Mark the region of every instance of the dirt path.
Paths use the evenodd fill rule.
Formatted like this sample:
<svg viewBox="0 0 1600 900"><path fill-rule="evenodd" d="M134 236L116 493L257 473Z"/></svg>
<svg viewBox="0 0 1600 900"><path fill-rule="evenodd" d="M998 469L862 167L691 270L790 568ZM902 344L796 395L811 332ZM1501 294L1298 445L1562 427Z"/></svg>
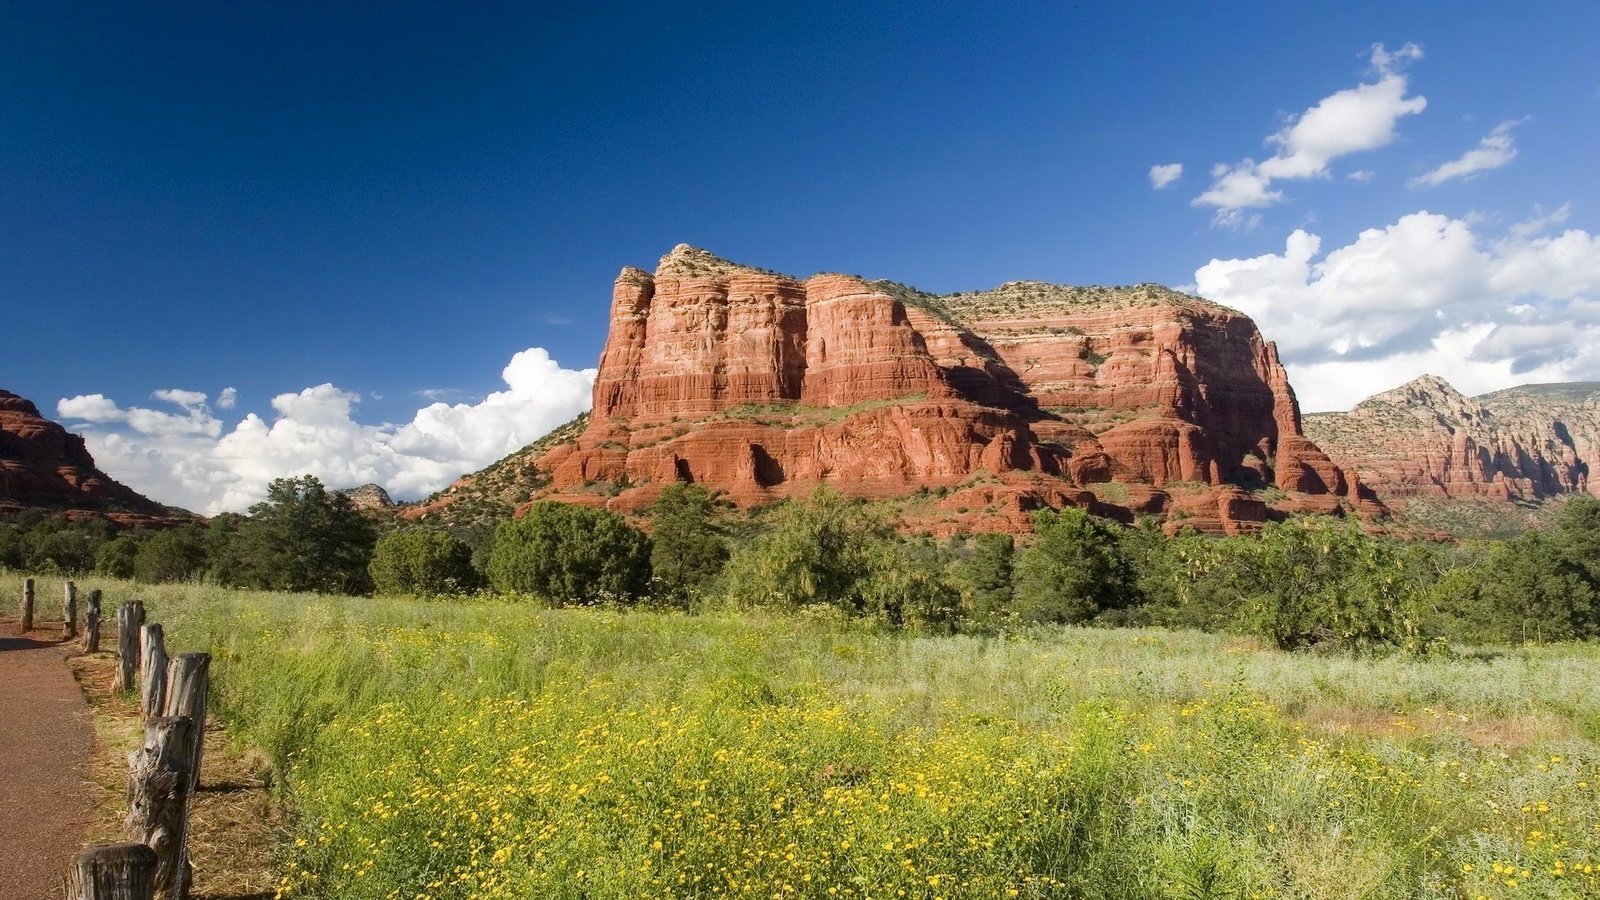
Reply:
<svg viewBox="0 0 1600 900"><path fill-rule="evenodd" d="M84 769L93 745L94 731L89 707L65 660L72 648L55 642L59 629L37 629L26 637L18 637L15 622L0 623L0 900L39 900L62 897L62 880L72 856L81 848L86 823L93 814Z"/></svg>

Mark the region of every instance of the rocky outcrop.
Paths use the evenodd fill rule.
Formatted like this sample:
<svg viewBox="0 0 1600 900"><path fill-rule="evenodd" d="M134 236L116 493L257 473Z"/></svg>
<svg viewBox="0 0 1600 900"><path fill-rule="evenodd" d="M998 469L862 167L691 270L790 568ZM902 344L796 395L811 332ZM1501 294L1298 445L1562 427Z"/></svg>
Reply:
<svg viewBox="0 0 1600 900"><path fill-rule="evenodd" d="M118 483L97 468L81 437L67 432L62 426L43 417L33 403L6 390L0 390L0 514L12 514L30 509L64 514L73 519L105 517L127 525L158 524L191 518L186 514L163 506Z"/></svg>
<svg viewBox="0 0 1600 900"><path fill-rule="evenodd" d="M1429 375L1365 400L1347 413L1328 413L1309 417L1305 426L1314 440L1386 498L1485 498L1533 502L1578 492L1600 496L1600 481L1591 478L1593 468L1600 463L1600 384L1527 385L1478 397L1466 397L1442 379Z"/></svg>
<svg viewBox="0 0 1600 900"><path fill-rule="evenodd" d="M935 296L893 283L827 273L802 280L729 262L680 244L650 273L627 267L613 287L610 333L600 361L591 416L580 436L539 456L534 467L550 480L543 496L636 509L673 481L704 482L745 506L808 493L821 483L869 499L940 491L927 516L932 531L969 527L1025 529L1034 508L1075 504L1130 520L1139 514L1166 515L1215 531L1249 530L1289 509L1381 512L1381 507L1302 433L1299 409L1275 350L1242 313L1157 286L1085 289L1016 281L991 291ZM1129 485L1121 502L1085 489L1096 484ZM450 504L448 493L431 501L435 511Z"/></svg>
<svg viewBox="0 0 1600 900"><path fill-rule="evenodd" d="M349 499L353 508L360 511L382 511L390 509L395 504L388 492L379 484L369 483L357 487L337 491Z"/></svg>

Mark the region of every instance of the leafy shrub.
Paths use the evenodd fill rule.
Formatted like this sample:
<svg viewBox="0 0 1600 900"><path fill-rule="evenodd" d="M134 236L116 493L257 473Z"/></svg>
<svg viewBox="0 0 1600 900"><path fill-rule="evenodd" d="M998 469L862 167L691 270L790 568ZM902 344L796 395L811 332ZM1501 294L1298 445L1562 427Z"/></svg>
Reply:
<svg viewBox="0 0 1600 900"><path fill-rule="evenodd" d="M1077 508L1039 511L1034 516L1035 534L1034 542L1016 556L1014 575L1014 603L1017 616L1026 622L1082 623L1105 611L1126 608L1139 600L1134 574L1126 556L1122 553L1120 535L1115 527L1101 524Z"/></svg>
<svg viewBox="0 0 1600 900"><path fill-rule="evenodd" d="M140 539L130 534L123 534L102 545L96 553L95 570L97 574L118 578L131 579L134 573L135 558L140 545Z"/></svg>
<svg viewBox="0 0 1600 900"><path fill-rule="evenodd" d="M137 546L133 560L133 575L137 580L148 583L156 583L193 580L205 571L207 560L204 532L197 526L184 526L158 532Z"/></svg>
<svg viewBox="0 0 1600 900"><path fill-rule="evenodd" d="M685 606L693 594L706 587L722 570L729 556L716 516L720 504L715 494L700 485L674 484L665 488L651 508L652 531L651 570L658 599Z"/></svg>
<svg viewBox="0 0 1600 900"><path fill-rule="evenodd" d="M649 539L614 512L579 505L544 501L533 504L523 517L500 523L489 558L488 575L496 591L530 593L556 606L614 600L633 603L648 591L651 546Z"/></svg>
<svg viewBox="0 0 1600 900"><path fill-rule="evenodd" d="M375 590L380 593L437 596L470 592L479 585L479 576L472 563L473 550L467 543L442 530L426 528L418 528L392 532L377 541L369 571Z"/></svg>
<svg viewBox="0 0 1600 900"><path fill-rule="evenodd" d="M801 607L819 605L835 607L853 616L873 618L892 627L914 626L946 631L954 625L960 604L960 592L943 576L944 564L936 545L903 541L881 511L848 499L823 486L806 501L787 500L776 509L772 525L731 558L723 581L724 595L731 603L746 606Z"/></svg>

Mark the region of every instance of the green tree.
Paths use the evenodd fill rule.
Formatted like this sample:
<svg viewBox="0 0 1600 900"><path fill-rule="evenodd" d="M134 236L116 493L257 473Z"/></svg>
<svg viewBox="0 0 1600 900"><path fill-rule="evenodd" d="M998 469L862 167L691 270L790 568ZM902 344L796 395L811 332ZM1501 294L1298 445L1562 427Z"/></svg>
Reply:
<svg viewBox="0 0 1600 900"><path fill-rule="evenodd" d="M820 604L836 606L857 614L866 613L867 601L860 588L872 569L872 556L877 544L894 538L893 530L880 515L826 487L819 487L807 501L785 500L774 511L770 527L747 544L730 559L723 587L728 599L739 605L793 607Z"/></svg>
<svg viewBox="0 0 1600 900"><path fill-rule="evenodd" d="M201 526L191 524L159 531L138 545L133 561L133 577L142 582L155 583L186 581L196 578L205 572L207 561L205 531Z"/></svg>
<svg viewBox="0 0 1600 900"><path fill-rule="evenodd" d="M132 534L123 534L102 545L96 553L95 570L97 574L126 579L133 578L135 559L141 543L140 539Z"/></svg>
<svg viewBox="0 0 1600 900"><path fill-rule="evenodd" d="M1459 594L1441 598L1446 608L1456 613L1468 640L1511 643L1581 639L1600 635L1600 595L1588 575L1587 561L1571 556L1574 535L1566 534L1560 526L1551 533L1529 532L1495 547L1484 565L1475 567L1476 585L1458 587Z"/></svg>
<svg viewBox="0 0 1600 900"><path fill-rule="evenodd" d="M1268 524L1254 543L1236 545L1247 552L1234 554L1231 561L1243 599L1244 623L1285 650L1323 644L1341 646L1404 645L1418 650L1424 644L1417 601L1425 585L1398 543L1366 535L1356 523L1322 519Z"/></svg>
<svg viewBox="0 0 1600 900"><path fill-rule="evenodd" d="M1553 530L1555 539L1566 559L1583 570L1586 579L1593 588L1600 591L1600 499L1589 496L1576 496L1567 500L1558 512Z"/></svg>
<svg viewBox="0 0 1600 900"><path fill-rule="evenodd" d="M467 543L442 530L425 528L417 528L391 532L377 541L369 571L376 591L380 593L431 596L467 593L479 587L479 576L472 562L473 550Z"/></svg>
<svg viewBox="0 0 1600 900"><path fill-rule="evenodd" d="M557 606L605 601L635 602L648 590L651 548L649 539L614 512L580 505L543 501L534 503L522 517L500 523L489 559L488 572L491 583L497 591L529 593Z"/></svg>
<svg viewBox="0 0 1600 900"><path fill-rule="evenodd" d="M958 583L945 576L949 563L938 546L928 539L909 540L890 538L870 541L863 552L867 569L855 588L861 599L858 611L891 627L907 627L921 632L952 633L960 623L962 596Z"/></svg>
<svg viewBox="0 0 1600 900"><path fill-rule="evenodd" d="M715 494L700 485L674 484L665 488L650 510L652 522L651 543L651 570L656 589L673 603L686 603L692 595L704 588L721 572L728 559L728 552L717 517L720 504Z"/></svg>
<svg viewBox="0 0 1600 900"><path fill-rule="evenodd" d="M269 486L267 500L252 506L246 519L214 523L208 539L225 544L218 551L217 578L231 585L273 590L355 594L370 594L371 582L367 569L376 539L374 528L351 504L347 496L327 490L316 477L311 475L273 480Z"/></svg>
<svg viewBox="0 0 1600 900"><path fill-rule="evenodd" d="M982 533L972 538L970 554L958 564L957 570L963 589L965 605L971 617L980 622L996 622L1009 616L1013 598L1014 556L1014 539L1010 534Z"/></svg>
<svg viewBox="0 0 1600 900"><path fill-rule="evenodd" d="M1059 511L1041 510L1034 514L1035 540L1017 555L1014 569L1015 609L1023 621L1069 623L1088 621L1104 611L1124 608L1138 601L1133 570L1121 550L1119 533L1091 518L1085 511L1070 507Z"/></svg>
<svg viewBox="0 0 1600 900"><path fill-rule="evenodd" d="M0 526L0 569L18 569L22 567L24 559L24 536L22 530L14 526Z"/></svg>
<svg viewBox="0 0 1600 900"><path fill-rule="evenodd" d="M50 518L42 521L27 532L23 539L23 566L32 571L58 571L66 573L87 573L93 571L99 547L115 536L115 526L102 518L79 524L71 523L63 518Z"/></svg>

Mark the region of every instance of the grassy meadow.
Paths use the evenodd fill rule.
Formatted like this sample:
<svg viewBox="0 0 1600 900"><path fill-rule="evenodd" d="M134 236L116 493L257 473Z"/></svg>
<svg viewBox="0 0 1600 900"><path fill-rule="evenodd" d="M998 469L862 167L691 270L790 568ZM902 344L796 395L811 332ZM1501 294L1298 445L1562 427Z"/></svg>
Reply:
<svg viewBox="0 0 1600 900"><path fill-rule="evenodd" d="M1600 897L1600 646L1574 644L1459 653L1448 658L1288 654L1236 637L1142 629L1047 628L1001 637L918 637L867 630L829 615L560 610L502 601L431 602L242 592L197 585L148 586L80 579L115 600L138 595L167 630L169 649L214 653L215 708L238 737L268 753L297 817L281 845L281 896L334 898L511 897L567 898L700 897L1492 898ZM40 579L41 620L57 615L58 582ZM9 616L21 577L0 576Z"/></svg>

